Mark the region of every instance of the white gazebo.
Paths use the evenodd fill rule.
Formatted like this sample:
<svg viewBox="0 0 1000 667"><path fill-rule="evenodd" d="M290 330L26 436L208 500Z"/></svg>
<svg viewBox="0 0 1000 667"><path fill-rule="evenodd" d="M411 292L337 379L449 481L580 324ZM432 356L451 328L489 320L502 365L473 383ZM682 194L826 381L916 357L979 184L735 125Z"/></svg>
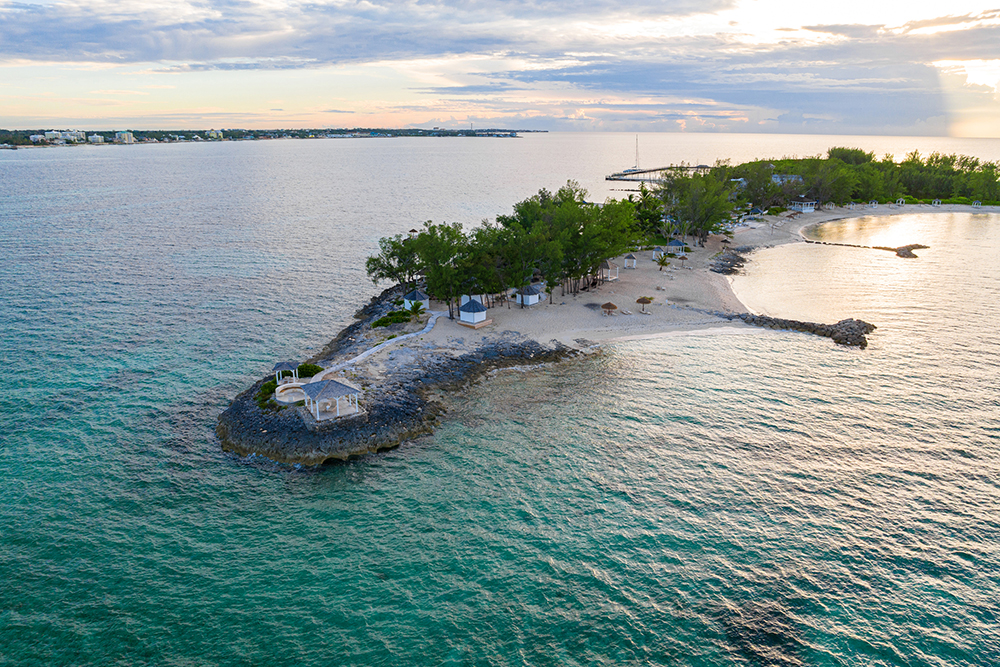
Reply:
<svg viewBox="0 0 1000 667"><path fill-rule="evenodd" d="M468 300L459 307L459 324L469 327L477 329L492 323L492 319L486 319L487 308L479 301L473 298Z"/></svg>
<svg viewBox="0 0 1000 667"><path fill-rule="evenodd" d="M515 299L517 304L529 306L539 303L541 299L541 295L544 291L543 285L536 283L525 286L516 292Z"/></svg>
<svg viewBox="0 0 1000 667"><path fill-rule="evenodd" d="M624 256L624 269L635 269L637 260L636 255L629 253Z"/></svg>
<svg viewBox="0 0 1000 667"><path fill-rule="evenodd" d="M406 310L410 310L415 303L419 303L423 306L425 310L429 310L429 296L418 289L416 289L403 296L403 305Z"/></svg>
<svg viewBox="0 0 1000 667"><path fill-rule="evenodd" d="M357 389L333 380L324 380L317 382L313 382L303 385L302 389L305 394L305 402L307 407L317 420L322 419L320 414L325 403L327 412L334 404L337 417L347 414L359 413L358 399L361 392ZM342 400L344 405L342 410Z"/></svg>
<svg viewBox="0 0 1000 667"><path fill-rule="evenodd" d="M283 362L279 362L274 366L273 371L275 374L275 379L276 383L281 384L282 382L282 373L285 371L291 371L292 375L289 381L293 382L298 380L297 370L298 364L293 361L285 361Z"/></svg>
<svg viewBox="0 0 1000 667"><path fill-rule="evenodd" d="M664 249L658 246L654 248L652 257L653 261L655 261L664 255Z"/></svg>
<svg viewBox="0 0 1000 667"><path fill-rule="evenodd" d="M607 281L611 281L618 280L619 276L619 269L618 265L607 260L606 260L600 264L599 273L602 280Z"/></svg>
<svg viewBox="0 0 1000 667"><path fill-rule="evenodd" d="M683 252L685 247L686 247L684 242L680 240L676 239L671 239L667 244L667 252Z"/></svg>
<svg viewBox="0 0 1000 667"><path fill-rule="evenodd" d="M789 209L802 213L809 213L814 212L817 202L814 200L809 199L803 196L799 196L789 201Z"/></svg>

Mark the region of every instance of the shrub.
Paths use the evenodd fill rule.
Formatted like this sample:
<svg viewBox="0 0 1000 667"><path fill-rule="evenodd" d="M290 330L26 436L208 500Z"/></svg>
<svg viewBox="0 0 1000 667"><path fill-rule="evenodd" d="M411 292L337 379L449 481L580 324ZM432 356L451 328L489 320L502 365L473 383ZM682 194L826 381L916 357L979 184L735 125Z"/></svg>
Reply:
<svg viewBox="0 0 1000 667"><path fill-rule="evenodd" d="M411 313L408 311L391 311L385 316L372 323L372 328L389 326L395 324L401 324L409 322L411 318Z"/></svg>
<svg viewBox="0 0 1000 667"><path fill-rule="evenodd" d="M324 370L324 368L315 364L304 363L299 365L297 370L299 378L305 378L312 377Z"/></svg>
<svg viewBox="0 0 1000 667"><path fill-rule="evenodd" d="M264 383L259 390L255 397L255 401L262 410L265 410L269 408L272 401L273 395L277 387L277 382L273 379Z"/></svg>

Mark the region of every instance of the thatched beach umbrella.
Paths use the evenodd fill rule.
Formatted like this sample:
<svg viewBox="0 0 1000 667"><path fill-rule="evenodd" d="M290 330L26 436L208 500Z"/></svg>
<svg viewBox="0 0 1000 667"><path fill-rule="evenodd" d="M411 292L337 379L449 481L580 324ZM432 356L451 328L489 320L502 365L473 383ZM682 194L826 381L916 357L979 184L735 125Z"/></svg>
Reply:
<svg viewBox="0 0 1000 667"><path fill-rule="evenodd" d="M607 302L600 307L603 309L605 315L609 315L618 308L615 304L611 302Z"/></svg>
<svg viewBox="0 0 1000 667"><path fill-rule="evenodd" d="M653 300L646 296L638 298L636 302L642 306L642 312L645 312L645 305L651 304Z"/></svg>

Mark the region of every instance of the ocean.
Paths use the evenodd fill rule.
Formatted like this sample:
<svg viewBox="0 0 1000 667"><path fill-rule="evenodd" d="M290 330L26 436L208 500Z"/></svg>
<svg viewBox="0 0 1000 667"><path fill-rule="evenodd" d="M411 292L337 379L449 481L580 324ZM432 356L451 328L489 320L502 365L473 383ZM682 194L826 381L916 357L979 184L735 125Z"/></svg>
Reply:
<svg viewBox="0 0 1000 667"><path fill-rule="evenodd" d="M874 250L804 243L758 250L733 288L754 312L821 322L856 316L878 325L866 350L846 349L813 335L733 327L608 344L598 354L556 365L497 372L450 401L448 418L434 435L387 452L317 469L296 469L222 453L213 432L216 417L232 397L284 358L304 359L320 348L377 292L362 267L378 238L433 220L474 225L538 191L576 179L598 200L623 194L602 177L635 163L632 134L530 134L518 139L368 139L60 148L0 152L0 357L7 383L0 410L0 665L908 665L989 665L1000 661L1000 346L995 335L1000 287L998 215L920 211L902 217L831 222L814 233L822 240L863 245L928 244L913 260ZM1000 160L1000 141L925 138L640 134L641 166L818 154L833 145L857 146L880 154L943 151Z"/></svg>

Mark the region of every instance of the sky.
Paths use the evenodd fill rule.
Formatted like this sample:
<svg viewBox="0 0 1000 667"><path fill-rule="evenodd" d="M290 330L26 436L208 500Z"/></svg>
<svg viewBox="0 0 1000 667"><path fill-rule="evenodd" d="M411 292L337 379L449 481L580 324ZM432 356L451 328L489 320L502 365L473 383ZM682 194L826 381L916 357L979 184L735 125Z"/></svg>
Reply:
<svg viewBox="0 0 1000 667"><path fill-rule="evenodd" d="M989 9L982 1L810 0L365 0L0 0L0 127L28 129L151 129L383 127L509 128L560 131L735 132L1000 137L1000 7Z"/></svg>

